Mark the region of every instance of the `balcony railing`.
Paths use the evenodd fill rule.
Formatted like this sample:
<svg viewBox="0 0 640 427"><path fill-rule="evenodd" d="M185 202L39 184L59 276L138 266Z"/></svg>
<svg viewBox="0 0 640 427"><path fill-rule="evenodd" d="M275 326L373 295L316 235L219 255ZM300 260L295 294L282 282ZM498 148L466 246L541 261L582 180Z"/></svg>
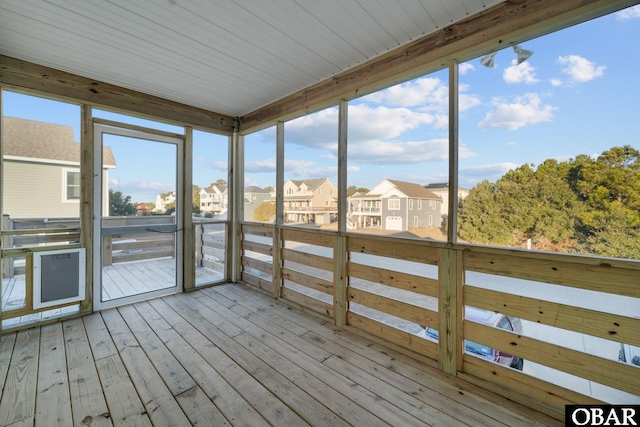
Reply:
<svg viewBox="0 0 640 427"><path fill-rule="evenodd" d="M365 207L363 208L353 208L349 210L349 213L355 214L364 213L372 213L381 214L381 207Z"/></svg>
<svg viewBox="0 0 640 427"><path fill-rule="evenodd" d="M337 207L321 207L299 206L292 206L294 207L285 206L284 209L285 212L306 212L319 213L330 212L337 213Z"/></svg>
<svg viewBox="0 0 640 427"><path fill-rule="evenodd" d="M423 362L553 416L562 419L566 404L604 403L640 403L640 367L617 361L621 344L640 346L640 281L640 262L613 260L528 251L454 245L427 241L296 229L285 226L245 224L242 229L242 280L271 293L277 298L316 314L337 325L382 340ZM522 319L524 332L518 334L464 318L465 305ZM464 350L465 339L495 350L496 356L517 356L525 361L521 371ZM438 343L419 335L424 326L440 331Z"/></svg>

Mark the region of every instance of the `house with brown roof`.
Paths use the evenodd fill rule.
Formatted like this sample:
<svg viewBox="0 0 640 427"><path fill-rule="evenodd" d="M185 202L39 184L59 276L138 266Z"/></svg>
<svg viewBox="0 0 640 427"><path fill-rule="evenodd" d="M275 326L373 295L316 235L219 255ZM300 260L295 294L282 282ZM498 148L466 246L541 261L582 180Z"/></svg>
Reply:
<svg viewBox="0 0 640 427"><path fill-rule="evenodd" d="M69 126L4 116L3 121L3 186L2 190L3 204L3 214L7 214L12 218L79 218L80 188L80 145L74 138L73 127ZM110 147L103 147L103 180L105 199L102 203L105 215L108 215L108 170L116 167L116 162Z"/></svg>
<svg viewBox="0 0 640 427"><path fill-rule="evenodd" d="M285 221L288 223L302 223L327 224L335 220L337 213L337 199L338 191L334 184L327 178L313 178L315 179L297 180L289 180L284 183L284 209Z"/></svg>
<svg viewBox="0 0 640 427"><path fill-rule="evenodd" d="M442 199L419 184L387 179L385 179L365 194L355 193L347 200L349 208L347 215L350 228L360 228L369 227L380 228L384 230L407 231L440 226L440 212Z"/></svg>

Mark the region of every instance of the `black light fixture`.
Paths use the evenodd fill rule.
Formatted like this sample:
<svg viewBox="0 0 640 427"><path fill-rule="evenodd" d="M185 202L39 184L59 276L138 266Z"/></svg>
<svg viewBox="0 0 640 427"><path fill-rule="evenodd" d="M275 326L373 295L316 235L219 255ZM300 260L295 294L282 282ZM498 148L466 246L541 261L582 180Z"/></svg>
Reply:
<svg viewBox="0 0 640 427"><path fill-rule="evenodd" d="M534 52L530 50L524 49L519 45L514 45L513 49L516 54L517 58L517 65L519 65L533 55ZM492 52L492 53L485 55L480 60L481 65L488 68L495 68L495 57L498 52Z"/></svg>

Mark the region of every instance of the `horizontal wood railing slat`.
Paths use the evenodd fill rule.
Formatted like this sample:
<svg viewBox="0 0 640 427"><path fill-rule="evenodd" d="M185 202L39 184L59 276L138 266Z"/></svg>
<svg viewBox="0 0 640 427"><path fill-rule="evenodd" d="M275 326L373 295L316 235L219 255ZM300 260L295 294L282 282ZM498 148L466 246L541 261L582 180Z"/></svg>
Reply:
<svg viewBox="0 0 640 427"><path fill-rule="evenodd" d="M333 295L334 285L333 287L333 282L297 271L286 268L283 268L282 273L282 278L296 283L303 286L328 294Z"/></svg>
<svg viewBox="0 0 640 427"><path fill-rule="evenodd" d="M335 241L335 234L323 233L315 230L313 231L302 230L286 229L282 229L282 239L285 241L292 241L314 245L333 248Z"/></svg>
<svg viewBox="0 0 640 427"><path fill-rule="evenodd" d="M272 264L245 256L242 256L242 265L258 270L271 275L273 268Z"/></svg>
<svg viewBox="0 0 640 427"><path fill-rule="evenodd" d="M347 314L347 319L348 325L357 328L370 334L382 338L395 344L399 345L436 360L438 359L438 345L426 339L414 334L404 331L362 315L349 311Z"/></svg>
<svg viewBox="0 0 640 427"><path fill-rule="evenodd" d="M514 369L467 354L463 354L464 373L480 378L508 389L517 390L521 393L526 394L545 405L556 408L559 414L564 414L565 405L574 404L603 404L604 402L585 395L531 376ZM522 401L517 392L509 396L516 401Z"/></svg>
<svg viewBox="0 0 640 427"><path fill-rule="evenodd" d="M272 239L274 233L275 227L273 224L243 224L241 228L242 235L243 234L260 236L267 237L271 237Z"/></svg>
<svg viewBox="0 0 640 427"><path fill-rule="evenodd" d="M349 251L392 258L409 261L434 265L438 264L438 255L440 250L436 247L425 246L419 241L412 241L406 242L399 239L388 239L382 244L375 239L363 236L349 236L347 246Z"/></svg>
<svg viewBox="0 0 640 427"><path fill-rule="evenodd" d="M633 345L640 346L640 318L634 318L602 312L541 300L489 290L472 286L464 286L464 298L465 304L487 310L494 311L531 321L590 335Z"/></svg>
<svg viewBox="0 0 640 427"><path fill-rule="evenodd" d="M429 296L438 297L438 280L390 270L375 267L352 262L348 262L347 267L348 275L372 282L382 284L396 288Z"/></svg>
<svg viewBox="0 0 640 427"><path fill-rule="evenodd" d="M438 313L432 310L379 295L359 289L351 287L347 290L349 301L404 319L418 324L438 329Z"/></svg>
<svg viewBox="0 0 640 427"><path fill-rule="evenodd" d="M526 361L530 360L543 365L636 395L640 395L640 369L631 365L603 358L546 342L470 321L463 321L464 338L522 358Z"/></svg>
<svg viewBox="0 0 640 427"><path fill-rule="evenodd" d="M252 274L243 270L241 277L242 277L242 281L247 283L260 289L267 291L272 294L273 290L273 285L272 281Z"/></svg>
<svg viewBox="0 0 640 427"><path fill-rule="evenodd" d="M269 256L272 256L272 252L273 250L272 246L256 242L244 240L241 243L242 249L258 253Z"/></svg>
<svg viewBox="0 0 640 427"><path fill-rule="evenodd" d="M306 253L290 249L282 249L282 257L285 262L289 261L328 271L333 271L334 266L333 259L321 256Z"/></svg>
<svg viewBox="0 0 640 427"><path fill-rule="evenodd" d="M283 298L291 301L301 306L312 310L327 316L333 317L334 310L333 305L320 300L292 289L284 287L283 290Z"/></svg>
<svg viewBox="0 0 640 427"><path fill-rule="evenodd" d="M479 272L548 283L595 291L640 298L640 286L638 286L638 271L634 269L617 268L603 260L601 265L585 265L581 263L572 263L568 257L564 260L553 260L530 258L526 258L504 254L499 255L465 251L464 258L465 269ZM611 280L611 276L615 276L616 280Z"/></svg>

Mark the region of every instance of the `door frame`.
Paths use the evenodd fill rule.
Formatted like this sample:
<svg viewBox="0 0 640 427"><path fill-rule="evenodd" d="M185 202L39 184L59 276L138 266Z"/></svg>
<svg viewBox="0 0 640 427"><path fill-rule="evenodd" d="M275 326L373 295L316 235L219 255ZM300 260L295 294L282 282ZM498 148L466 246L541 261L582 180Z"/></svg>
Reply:
<svg viewBox="0 0 640 427"><path fill-rule="evenodd" d="M178 134L106 120L94 118L92 122L93 128L94 161L93 200L93 251L94 255L93 264L93 287L92 298L94 311L105 309L161 296L182 292L184 285L183 281L184 261L184 218L182 206L184 202L183 198L185 135ZM175 224L176 244L175 248L176 276L176 286L168 288L161 289L107 301L102 301L102 266L103 234L102 229L103 205L106 201L103 192L103 134L108 134L163 143L176 144L176 195Z"/></svg>

